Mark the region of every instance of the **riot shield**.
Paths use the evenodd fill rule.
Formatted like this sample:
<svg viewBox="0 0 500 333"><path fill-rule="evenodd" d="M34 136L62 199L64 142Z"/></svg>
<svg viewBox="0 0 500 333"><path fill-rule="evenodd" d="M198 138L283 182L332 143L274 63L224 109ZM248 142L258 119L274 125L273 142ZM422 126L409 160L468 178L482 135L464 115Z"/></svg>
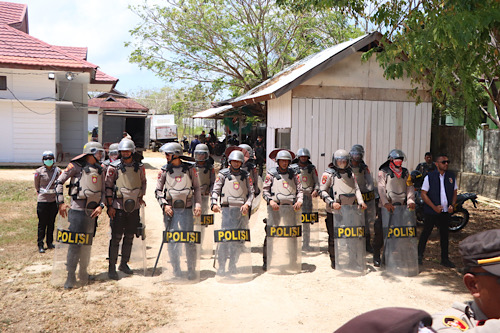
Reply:
<svg viewBox="0 0 500 333"><path fill-rule="evenodd" d="M135 236L133 241L130 262L133 270L140 267L143 271L143 274L146 275L147 268L146 245L146 237L145 210L145 206L141 205L139 213L140 217L139 223L137 225Z"/></svg>
<svg viewBox="0 0 500 333"><path fill-rule="evenodd" d="M209 259L213 257L214 249L213 251L214 241L213 237L214 223L214 215L210 209L210 196L202 196L201 209L202 207L202 213L200 221L201 225L201 259Z"/></svg>
<svg viewBox="0 0 500 333"><path fill-rule="evenodd" d="M365 225L363 215L357 205L342 205L340 210L333 210L335 242L335 268L346 273L360 275L364 275L366 266L365 263L366 252L364 235L365 231Z"/></svg>
<svg viewBox="0 0 500 333"><path fill-rule="evenodd" d="M253 214L257 212L260 206L260 204L262 200L262 192L263 182L261 177L259 175L258 179L258 183L257 184L253 184L254 188L256 185L260 190L260 191L259 195L255 196L252 202L251 209L251 214Z"/></svg>
<svg viewBox="0 0 500 333"><path fill-rule="evenodd" d="M250 281L252 278L252 271L251 248L249 222L248 215L242 217L240 207L222 207L222 219L218 219L214 232L214 239L217 245L215 257L216 273L216 280L219 282L233 283Z"/></svg>
<svg viewBox="0 0 500 333"><path fill-rule="evenodd" d="M63 287L69 289L87 284L89 276L87 270L90 260L91 249L93 240L95 224L95 218L89 218L93 210L87 209L82 211L69 209L65 219L60 215L57 216L56 245L54 253L54 259L52 277L52 285L59 287ZM78 274L76 273L78 265Z"/></svg>
<svg viewBox="0 0 500 333"><path fill-rule="evenodd" d="M301 219L302 225L302 249L303 255L315 255L319 254L320 249L319 238L319 213L317 207L317 202L318 198L314 198L310 195L304 195L303 200Z"/></svg>
<svg viewBox="0 0 500 333"><path fill-rule="evenodd" d="M418 275L418 253L417 248L418 242L416 228L416 219L415 212L408 209L406 205L404 206L394 206L395 210L392 214L384 208L381 209L384 237L384 249L385 265L387 272L395 275L406 276L413 276Z"/></svg>
<svg viewBox="0 0 500 333"><path fill-rule="evenodd" d="M273 211L271 206L267 206L268 214L266 230L267 240L267 272L273 274L295 274L301 272L301 253L300 249L302 232L299 215L301 213L294 211L293 205L280 205L279 211Z"/></svg>
<svg viewBox="0 0 500 333"><path fill-rule="evenodd" d="M367 207L364 211L363 216L364 214L365 228L365 233L367 248L371 248L370 239L375 234L374 231L374 224L376 217L376 208L377 210L375 198L371 200L365 201L365 203Z"/></svg>
<svg viewBox="0 0 500 333"><path fill-rule="evenodd" d="M199 282L200 274L199 262L201 247L201 235L199 217L195 217L191 208L173 208L173 216L171 217L164 214L165 231L163 237L163 241L167 246L167 255L164 256L164 264L162 272L162 279L177 283L194 283Z"/></svg>

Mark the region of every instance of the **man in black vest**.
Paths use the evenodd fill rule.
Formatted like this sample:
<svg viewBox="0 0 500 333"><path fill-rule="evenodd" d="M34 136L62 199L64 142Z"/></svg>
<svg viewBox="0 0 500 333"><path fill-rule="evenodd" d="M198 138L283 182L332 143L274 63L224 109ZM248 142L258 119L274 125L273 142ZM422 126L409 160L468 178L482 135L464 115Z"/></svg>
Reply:
<svg viewBox="0 0 500 333"><path fill-rule="evenodd" d="M424 180L421 191L421 195L424 202L424 213L425 215L424 228L419 240L418 249L419 264L422 264L426 244L428 239L432 232L434 226L438 226L440 234L441 256L441 265L451 268L456 266L449 260L448 253L449 233L448 229L450 220L457 200L457 188L455 176L452 172L448 171L450 160L444 153L438 156L436 164L438 171L429 172Z"/></svg>

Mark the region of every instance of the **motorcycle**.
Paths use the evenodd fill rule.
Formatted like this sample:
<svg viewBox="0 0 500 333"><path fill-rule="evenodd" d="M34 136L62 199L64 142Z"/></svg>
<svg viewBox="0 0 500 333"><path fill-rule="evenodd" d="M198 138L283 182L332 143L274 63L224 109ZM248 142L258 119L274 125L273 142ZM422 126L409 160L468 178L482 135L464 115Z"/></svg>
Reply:
<svg viewBox="0 0 500 333"><path fill-rule="evenodd" d="M457 195L457 200L451 219L449 226L449 232L455 232L459 231L465 227L469 221L469 214L468 210L463 207L464 203L471 199L475 209L477 206L477 195L474 193L462 193ZM415 187L416 216L418 225L423 226L424 222L424 202L421 196L420 192L420 188L423 182L423 178L419 171L411 171L411 177Z"/></svg>

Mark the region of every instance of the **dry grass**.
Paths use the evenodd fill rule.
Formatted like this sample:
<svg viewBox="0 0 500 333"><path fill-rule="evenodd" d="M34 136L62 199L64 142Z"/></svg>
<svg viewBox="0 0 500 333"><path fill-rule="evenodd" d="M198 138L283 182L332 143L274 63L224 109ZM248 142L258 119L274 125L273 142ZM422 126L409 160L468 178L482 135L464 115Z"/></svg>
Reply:
<svg viewBox="0 0 500 333"><path fill-rule="evenodd" d="M49 331L60 332L141 332L167 324L171 317L171 308L168 285L162 284L155 286L154 291L144 292L140 286L123 287L119 283L106 279L107 261L91 264L91 273L99 275L97 280L85 287L68 291L51 286L52 251L42 254L37 253L36 240L37 219L36 214L36 199L32 182L22 181L2 181L0 187L0 332L45 332ZM92 252L98 254L107 253L108 234L107 229L107 218L102 217Z"/></svg>

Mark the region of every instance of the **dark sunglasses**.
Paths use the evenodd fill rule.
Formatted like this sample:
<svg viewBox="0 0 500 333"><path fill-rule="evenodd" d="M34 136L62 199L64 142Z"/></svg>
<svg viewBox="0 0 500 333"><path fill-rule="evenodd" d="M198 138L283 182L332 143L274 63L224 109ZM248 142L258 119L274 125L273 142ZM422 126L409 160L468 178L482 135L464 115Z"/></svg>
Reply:
<svg viewBox="0 0 500 333"><path fill-rule="evenodd" d="M449 164L450 162L450 160L444 160L446 161L442 161L439 163L444 164Z"/></svg>
<svg viewBox="0 0 500 333"><path fill-rule="evenodd" d="M491 276L497 278L497 283L500 284L500 276L498 276L494 274L487 272L467 272L475 276Z"/></svg>
<svg viewBox="0 0 500 333"><path fill-rule="evenodd" d="M43 160L52 160L55 158L51 157L44 157Z"/></svg>

